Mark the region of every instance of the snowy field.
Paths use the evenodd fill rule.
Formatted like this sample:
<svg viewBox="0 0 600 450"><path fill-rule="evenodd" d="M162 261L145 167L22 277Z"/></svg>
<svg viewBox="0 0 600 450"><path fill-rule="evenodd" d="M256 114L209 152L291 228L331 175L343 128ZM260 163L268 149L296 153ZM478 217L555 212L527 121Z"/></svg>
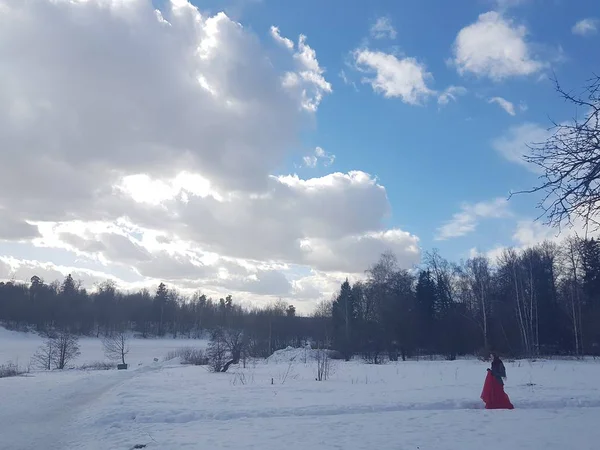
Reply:
<svg viewBox="0 0 600 450"><path fill-rule="evenodd" d="M23 369L27 369L31 358L43 342L43 338L34 333L29 333L10 331L0 327L0 364L11 362L18 365ZM162 360L170 351L189 346L200 348L205 348L208 342L192 339L130 339L130 352L127 356L127 362L131 365L135 366L146 363L152 362L155 357ZM79 343L81 355L73 362L74 367L101 361L108 361L105 357L101 340L94 338L80 338Z"/></svg>
<svg viewBox="0 0 600 450"><path fill-rule="evenodd" d="M374 366L361 363L335 361L330 380L316 382L316 364L305 350L282 350L267 360L249 362L246 368L234 367L227 374L212 374L202 367L181 366L177 360L162 361L170 348L182 346L182 341L167 340L169 347L144 345L139 354L140 364L127 371L66 371L62 373L34 373L24 377L0 379L0 449L103 449L128 450L139 444L148 449L250 449L277 450L340 449L449 450L563 449L596 450L600 439L600 361L570 361L506 362L508 377L506 388L516 409L512 411L485 411L479 399L487 365L478 361L413 361ZM1 341L2 353L6 353L6 341Z"/></svg>

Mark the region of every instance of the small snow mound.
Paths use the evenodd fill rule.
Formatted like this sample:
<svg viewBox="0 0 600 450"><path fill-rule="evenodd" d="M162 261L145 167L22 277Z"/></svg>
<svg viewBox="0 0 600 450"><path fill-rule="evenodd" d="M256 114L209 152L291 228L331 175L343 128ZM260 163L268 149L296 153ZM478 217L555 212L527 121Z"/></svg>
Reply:
<svg viewBox="0 0 600 450"><path fill-rule="evenodd" d="M307 362L316 359L319 350L313 349L309 346L297 348L289 346L284 349L276 350L272 355L267 358L267 362L277 363L294 362Z"/></svg>
<svg viewBox="0 0 600 450"><path fill-rule="evenodd" d="M168 367L179 366L183 364L183 360L181 356L177 356L170 359L166 359L163 363L163 366Z"/></svg>

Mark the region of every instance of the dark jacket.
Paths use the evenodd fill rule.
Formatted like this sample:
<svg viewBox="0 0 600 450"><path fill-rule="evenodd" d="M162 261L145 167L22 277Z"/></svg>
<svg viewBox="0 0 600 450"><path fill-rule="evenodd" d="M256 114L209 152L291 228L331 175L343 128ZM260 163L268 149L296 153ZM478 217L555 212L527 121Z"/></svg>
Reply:
<svg viewBox="0 0 600 450"><path fill-rule="evenodd" d="M492 375L503 385L504 383L503 378L506 378L506 370L504 365L502 361L498 358L497 358L492 361L491 368Z"/></svg>

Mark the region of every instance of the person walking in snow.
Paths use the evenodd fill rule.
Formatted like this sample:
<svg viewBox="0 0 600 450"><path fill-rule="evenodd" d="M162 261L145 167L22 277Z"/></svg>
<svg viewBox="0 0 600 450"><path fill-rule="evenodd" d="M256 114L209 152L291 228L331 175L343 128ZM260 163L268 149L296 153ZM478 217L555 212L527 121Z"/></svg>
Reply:
<svg viewBox="0 0 600 450"><path fill-rule="evenodd" d="M481 397L485 404L485 409L515 409L504 390L504 379L506 379L506 370L502 361L496 353L492 351L491 358L492 359L491 368L487 368L487 374L482 392Z"/></svg>
<svg viewBox="0 0 600 450"><path fill-rule="evenodd" d="M493 353L489 356L492 359L491 368L486 370L491 371L492 375L497 379L500 384L504 385L504 380L507 376L505 367L502 361L497 354Z"/></svg>

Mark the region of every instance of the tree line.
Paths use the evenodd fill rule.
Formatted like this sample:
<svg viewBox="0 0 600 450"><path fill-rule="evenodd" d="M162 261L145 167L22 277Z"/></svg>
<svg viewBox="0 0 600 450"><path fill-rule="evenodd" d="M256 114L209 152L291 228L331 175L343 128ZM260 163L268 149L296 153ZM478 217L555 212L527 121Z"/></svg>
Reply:
<svg viewBox="0 0 600 450"><path fill-rule="evenodd" d="M460 355L481 353L483 357L492 349L506 355L533 357L539 355L600 355L600 240L569 238L560 245L548 242L524 250L506 249L494 262L486 256L477 256L457 264L450 263L434 251L425 255L423 268L417 272L399 269L394 254L384 254L368 272L367 280L354 283L344 282L332 305L333 345L348 359L357 353L373 363L385 358L394 360L402 357L437 354L453 359Z"/></svg>
<svg viewBox="0 0 600 450"><path fill-rule="evenodd" d="M569 238L560 245L548 242L524 250L506 249L495 262L486 256L478 256L459 263L451 263L434 251L425 254L423 266L417 270L400 269L394 255L386 252L368 271L366 279L351 284L347 279L331 301L321 303L310 317L297 315L294 306L281 300L263 308L243 308L235 303L231 295L215 300L200 293L187 297L161 283L153 293L146 289L131 293L120 292L111 280L100 284L90 293L69 275L61 282L46 283L35 275L30 283L0 282L0 319L6 326L16 329L34 328L39 332L62 330L81 335L109 336L128 329L141 337L162 336L200 338L217 329L242 330L252 356L266 356L289 345L299 347L309 341L320 347L338 350L347 360L356 354L373 363L422 355L440 354L452 359L460 355L487 352L492 349L507 355L526 356L557 354L600 354L600 242L593 239Z"/></svg>
<svg viewBox="0 0 600 450"><path fill-rule="evenodd" d="M67 331L72 334L102 337L128 330L142 338L167 336L174 337L199 338L206 337L214 329L244 330L255 355L267 356L275 350L289 345L300 346L310 338L325 341L327 319L322 317L298 317L294 306L281 300L262 308L243 308L235 303L231 295L215 300L201 293L187 297L161 282L155 291L144 289L137 292L120 292L113 281L102 282L91 293L71 276L67 275L64 280L47 283L38 276L33 276L29 283L10 281L0 283L0 321L10 329L32 329L43 334L53 331Z"/></svg>

